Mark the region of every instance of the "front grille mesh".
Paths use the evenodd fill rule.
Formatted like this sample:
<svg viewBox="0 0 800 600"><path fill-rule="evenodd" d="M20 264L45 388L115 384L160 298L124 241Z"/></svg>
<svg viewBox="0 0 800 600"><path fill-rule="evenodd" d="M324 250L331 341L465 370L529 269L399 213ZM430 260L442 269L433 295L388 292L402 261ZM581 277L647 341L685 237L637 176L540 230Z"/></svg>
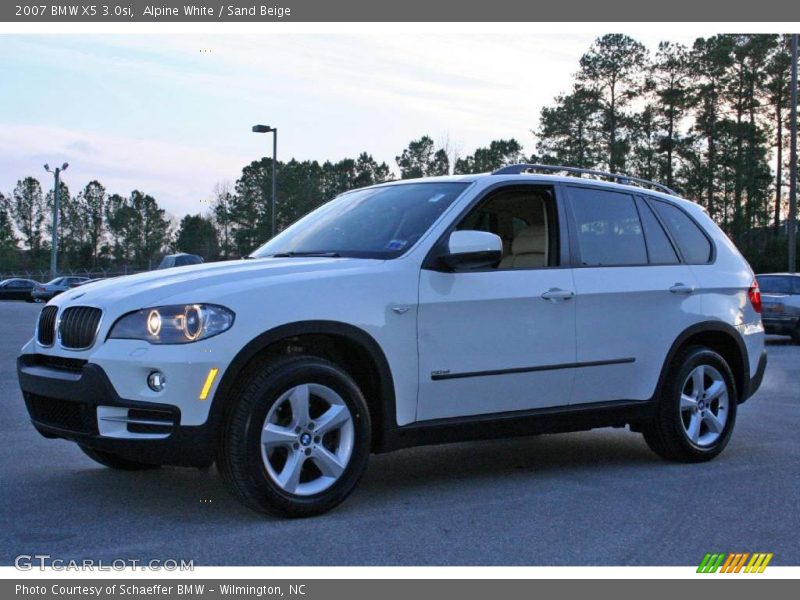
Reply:
<svg viewBox="0 0 800 600"><path fill-rule="evenodd" d="M73 402L26 393L25 397L31 418L36 422L59 429L78 433L97 434L97 428L94 407L82 402Z"/></svg>
<svg viewBox="0 0 800 600"><path fill-rule="evenodd" d="M44 346L52 346L54 341L55 333L55 325L58 309L54 306L46 306L40 313L38 325L38 342Z"/></svg>
<svg viewBox="0 0 800 600"><path fill-rule="evenodd" d="M63 312L60 320L59 331L60 343L64 348L79 349L84 349L89 347L93 344L102 313L101 309L80 306L66 308Z"/></svg>

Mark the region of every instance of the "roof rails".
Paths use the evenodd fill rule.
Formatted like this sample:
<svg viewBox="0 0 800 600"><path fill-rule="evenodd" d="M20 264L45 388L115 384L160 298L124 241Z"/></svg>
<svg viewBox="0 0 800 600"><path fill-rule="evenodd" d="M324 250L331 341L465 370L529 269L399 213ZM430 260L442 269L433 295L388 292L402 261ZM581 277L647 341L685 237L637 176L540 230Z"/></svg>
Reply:
<svg viewBox="0 0 800 600"><path fill-rule="evenodd" d="M521 174L528 171L541 171L555 173L563 173L572 174L579 177L586 175L612 180L627 185L637 185L655 190L672 195L677 196L676 192L661 184L648 180L623 174L575 167L554 165L530 164L525 163L521 164L509 165L492 172L492 175L506 175Z"/></svg>

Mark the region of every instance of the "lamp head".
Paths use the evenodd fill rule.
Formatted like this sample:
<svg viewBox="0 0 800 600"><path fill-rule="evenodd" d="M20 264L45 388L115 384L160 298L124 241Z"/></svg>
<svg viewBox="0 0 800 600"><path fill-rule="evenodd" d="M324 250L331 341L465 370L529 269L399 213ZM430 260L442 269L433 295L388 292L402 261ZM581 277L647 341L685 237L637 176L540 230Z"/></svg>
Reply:
<svg viewBox="0 0 800 600"><path fill-rule="evenodd" d="M259 133L267 133L273 131L273 130L270 126L266 125L262 125L258 124L260 125L254 125L252 128L252 132Z"/></svg>

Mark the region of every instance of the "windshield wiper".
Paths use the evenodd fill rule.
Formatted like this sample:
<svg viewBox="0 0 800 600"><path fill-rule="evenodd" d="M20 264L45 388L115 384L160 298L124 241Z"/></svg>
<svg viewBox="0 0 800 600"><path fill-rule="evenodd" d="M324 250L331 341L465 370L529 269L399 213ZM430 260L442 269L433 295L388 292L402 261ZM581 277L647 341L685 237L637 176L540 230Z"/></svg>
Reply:
<svg viewBox="0 0 800 600"><path fill-rule="evenodd" d="M268 256L272 258L297 257L324 257L337 258L342 256L336 252L298 252L291 251L287 252L276 253Z"/></svg>

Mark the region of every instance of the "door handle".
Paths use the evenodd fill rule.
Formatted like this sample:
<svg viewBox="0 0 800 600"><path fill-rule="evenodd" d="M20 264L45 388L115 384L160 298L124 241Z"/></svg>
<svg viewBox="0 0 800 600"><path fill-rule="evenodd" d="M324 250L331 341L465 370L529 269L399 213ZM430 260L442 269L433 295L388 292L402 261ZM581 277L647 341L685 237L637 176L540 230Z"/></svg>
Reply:
<svg viewBox="0 0 800 600"><path fill-rule="evenodd" d="M672 286L669 289L670 292L676 294L690 294L694 292L695 288L682 283L677 283Z"/></svg>
<svg viewBox="0 0 800 600"><path fill-rule="evenodd" d="M555 302L561 300L567 300L571 299L575 296L574 292L565 290L558 288L552 288L541 295L541 298Z"/></svg>

